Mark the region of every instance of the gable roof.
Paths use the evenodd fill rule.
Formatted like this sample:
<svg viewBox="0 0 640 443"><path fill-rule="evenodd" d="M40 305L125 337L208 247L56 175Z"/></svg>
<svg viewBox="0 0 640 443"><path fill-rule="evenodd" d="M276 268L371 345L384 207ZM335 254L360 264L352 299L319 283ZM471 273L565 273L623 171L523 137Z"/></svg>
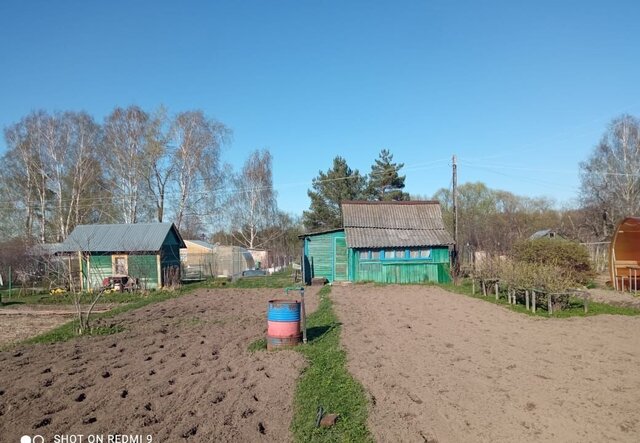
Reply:
<svg viewBox="0 0 640 443"><path fill-rule="evenodd" d="M115 252L148 252L159 251L170 233L174 233L178 245L182 248L186 247L181 236L173 223L137 223L135 224L112 224L78 225L61 246L61 251L65 252L86 251Z"/></svg>
<svg viewBox="0 0 640 443"><path fill-rule="evenodd" d="M563 239L564 237L556 231L551 229L544 229L546 230L541 230L536 232L529 237L529 240L534 240L546 237Z"/></svg>
<svg viewBox="0 0 640 443"><path fill-rule="evenodd" d="M352 248L397 247L448 246L454 243L450 234L445 230L439 202L435 201L381 202L347 201L342 203L343 221L347 243Z"/></svg>
<svg viewBox="0 0 640 443"><path fill-rule="evenodd" d="M203 248L214 250L218 245L219 244L212 244L208 242L200 240L192 240L184 239L186 247L188 247L190 243L191 244L199 246Z"/></svg>

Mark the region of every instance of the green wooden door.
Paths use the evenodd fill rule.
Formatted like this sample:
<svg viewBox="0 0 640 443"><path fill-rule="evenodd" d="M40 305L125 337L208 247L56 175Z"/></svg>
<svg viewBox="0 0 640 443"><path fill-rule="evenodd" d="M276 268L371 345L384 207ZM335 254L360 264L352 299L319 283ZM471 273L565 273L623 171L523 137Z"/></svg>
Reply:
<svg viewBox="0 0 640 443"><path fill-rule="evenodd" d="M347 253L346 238L335 238L334 259L334 280L339 281L344 281L348 279L348 262Z"/></svg>

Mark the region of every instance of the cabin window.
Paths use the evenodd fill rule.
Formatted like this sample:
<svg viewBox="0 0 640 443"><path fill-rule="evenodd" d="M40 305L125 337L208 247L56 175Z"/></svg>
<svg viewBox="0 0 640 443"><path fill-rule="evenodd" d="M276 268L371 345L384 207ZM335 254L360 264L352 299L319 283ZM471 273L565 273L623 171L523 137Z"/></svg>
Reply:
<svg viewBox="0 0 640 443"><path fill-rule="evenodd" d="M121 255L119 256L112 256L112 269L114 275L128 275L128 264L126 255Z"/></svg>
<svg viewBox="0 0 640 443"><path fill-rule="evenodd" d="M362 260L366 260L370 258L370 251L360 251L359 254L359 258Z"/></svg>
<svg viewBox="0 0 640 443"><path fill-rule="evenodd" d="M394 259L399 260L407 258L407 251L405 250L386 250L388 251L384 251L384 259Z"/></svg>
<svg viewBox="0 0 640 443"><path fill-rule="evenodd" d="M431 259L431 249L422 249L420 253L421 258L430 259Z"/></svg>
<svg viewBox="0 0 640 443"><path fill-rule="evenodd" d="M380 257L380 251L376 251L378 250L374 251L371 251L371 259L378 260Z"/></svg>
<svg viewBox="0 0 640 443"><path fill-rule="evenodd" d="M420 258L420 255L421 251L419 250L410 250L410 257L411 259L415 259Z"/></svg>

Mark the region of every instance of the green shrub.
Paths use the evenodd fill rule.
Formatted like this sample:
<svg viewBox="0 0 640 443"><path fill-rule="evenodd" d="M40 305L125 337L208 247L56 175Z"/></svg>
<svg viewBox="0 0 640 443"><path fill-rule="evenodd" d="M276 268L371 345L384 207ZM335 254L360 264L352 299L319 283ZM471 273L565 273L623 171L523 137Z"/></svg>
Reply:
<svg viewBox="0 0 640 443"><path fill-rule="evenodd" d="M530 240L519 242L514 245L512 254L515 261L519 262L543 265L556 268L564 278L585 285L595 276L587 249L583 246L577 243L566 240L541 238L543 239Z"/></svg>

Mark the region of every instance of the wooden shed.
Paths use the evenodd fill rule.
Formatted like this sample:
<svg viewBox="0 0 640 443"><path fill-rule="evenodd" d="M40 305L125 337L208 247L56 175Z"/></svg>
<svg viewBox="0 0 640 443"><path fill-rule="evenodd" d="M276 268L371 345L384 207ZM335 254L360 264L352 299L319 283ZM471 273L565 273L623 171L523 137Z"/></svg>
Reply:
<svg viewBox="0 0 640 443"><path fill-rule="evenodd" d="M342 203L344 228L302 235L304 242L305 264L309 270L304 277L324 277L331 281L367 281L395 283L450 282L450 246L454 245L451 235L445 230L439 203L435 201L387 202L347 201Z"/></svg>
<svg viewBox="0 0 640 443"><path fill-rule="evenodd" d="M633 288L638 289L638 280L640 276L640 217L627 217L618 224L610 245L610 276L612 284L615 289L622 290Z"/></svg>
<svg viewBox="0 0 640 443"><path fill-rule="evenodd" d="M165 276L177 272L179 278L180 260L180 248L184 248L185 244L176 227L171 223L142 223L138 224L116 224L78 225L60 247L60 251L66 254L76 255L82 271L80 283L82 289L95 289L101 287L104 278L116 276L128 276L139 279L140 287L147 289L162 288L165 284Z"/></svg>

